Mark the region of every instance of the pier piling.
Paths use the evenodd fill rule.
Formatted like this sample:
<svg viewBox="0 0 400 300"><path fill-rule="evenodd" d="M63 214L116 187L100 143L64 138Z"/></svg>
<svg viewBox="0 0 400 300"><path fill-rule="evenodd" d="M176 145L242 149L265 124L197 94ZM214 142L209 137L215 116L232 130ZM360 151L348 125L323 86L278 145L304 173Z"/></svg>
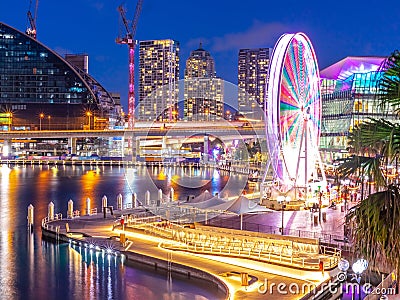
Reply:
<svg viewBox="0 0 400 300"><path fill-rule="evenodd" d="M102 207L103 213L108 205L107 204L107 198L105 194L102 199Z"/></svg>
<svg viewBox="0 0 400 300"><path fill-rule="evenodd" d="M145 194L145 204L148 206L150 206L150 192L147 190Z"/></svg>
<svg viewBox="0 0 400 300"><path fill-rule="evenodd" d="M48 205L48 216L49 220L54 220L54 203L51 201Z"/></svg>
<svg viewBox="0 0 400 300"><path fill-rule="evenodd" d="M158 192L157 207L159 207L162 201L162 198L163 194L162 189L159 189Z"/></svg>
<svg viewBox="0 0 400 300"><path fill-rule="evenodd" d="M122 194L118 194L117 199L117 208L118 210L122 210L123 205L121 204L123 203Z"/></svg>
<svg viewBox="0 0 400 300"><path fill-rule="evenodd" d="M27 217L28 223L28 230L33 231L34 217L34 208L32 204L31 203L28 207L28 213Z"/></svg>
<svg viewBox="0 0 400 300"><path fill-rule="evenodd" d="M86 200L87 211L87 215L90 215L91 213L91 199L88 197Z"/></svg>
<svg viewBox="0 0 400 300"><path fill-rule="evenodd" d="M71 198L68 202L68 204L67 217L71 219L73 218L73 201Z"/></svg>

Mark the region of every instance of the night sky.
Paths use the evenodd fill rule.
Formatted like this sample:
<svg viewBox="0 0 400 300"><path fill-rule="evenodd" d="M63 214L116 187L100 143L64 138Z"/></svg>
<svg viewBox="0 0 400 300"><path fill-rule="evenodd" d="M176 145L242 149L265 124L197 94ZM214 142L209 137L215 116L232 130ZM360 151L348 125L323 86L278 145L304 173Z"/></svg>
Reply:
<svg viewBox="0 0 400 300"><path fill-rule="evenodd" d="M181 50L181 79L183 76L184 64L191 51L198 48L200 41L215 59L217 75L227 81L237 84L237 55L240 48L273 47L280 36L285 33L304 32L310 38L317 56L320 70L348 56L386 56L396 49L400 49L400 2L394 0L368 1L361 0L341 1L329 1L313 0L309 1L287 0L283 1L251 0L244 1L210 0L197 1L187 0L144 0L136 34L136 40L143 40L171 38L180 42ZM124 4L127 10L127 18L132 19L135 11L136 1L69 0L65 1L39 0L37 19L38 40L63 56L67 53L89 53L89 71L107 90L121 93L123 107L127 110L128 64L128 46L115 44L115 38L124 33L117 8L120 4ZM28 27L27 11L30 5L30 0L2 0L0 7L0 21L22 31ZM33 13L35 0L30 9Z"/></svg>

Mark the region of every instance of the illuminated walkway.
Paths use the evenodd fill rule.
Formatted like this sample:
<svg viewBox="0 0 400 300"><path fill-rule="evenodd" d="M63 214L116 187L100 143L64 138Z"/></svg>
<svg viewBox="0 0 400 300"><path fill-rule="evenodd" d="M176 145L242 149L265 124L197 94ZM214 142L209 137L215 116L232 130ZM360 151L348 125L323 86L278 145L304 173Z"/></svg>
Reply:
<svg viewBox="0 0 400 300"><path fill-rule="evenodd" d="M63 219L41 224L45 231L65 237L69 235L71 239L85 243L93 243L100 247L109 246L113 241L113 247L126 253L128 259L137 255L141 255L147 259L158 259L167 262L169 266L181 265L193 268L193 275L197 269L212 275L228 287L231 299L290 299L298 299L312 287L329 278L329 272L312 271L292 268L288 266L267 264L263 261L255 259L245 251L238 255L239 248L232 245L231 253L237 255L218 255L214 252L203 251L202 247L193 251L193 246L189 247L192 251L186 251L185 247L176 248L177 245L182 245L182 241L178 241L161 235L147 229L127 228L123 231L116 215L103 218L103 214L79 217L72 219ZM248 287L242 286L240 273L248 273ZM211 239L224 235L229 236L227 232L212 232ZM125 234L128 241L122 246L119 238L121 233ZM174 230L174 232L183 238L182 232L189 232L190 229ZM283 284L287 288L280 292L276 289L278 284ZM278 246L275 248L283 258L282 247ZM222 252L228 250L224 247L214 248ZM247 243L255 243L251 237L247 237ZM201 232L206 233L208 228L198 228ZM235 233L235 239L242 239L239 235ZM133 211L123 211L125 216ZM187 240L185 246L193 245ZM244 230L241 234L247 234ZM66 228L71 232L67 233ZM122 211L116 213L120 215ZM240 245L245 247L250 245ZM329 262L325 260L324 264Z"/></svg>
<svg viewBox="0 0 400 300"><path fill-rule="evenodd" d="M175 224L161 221L162 222L151 222L139 224L131 224L127 229L134 228L141 229L145 233L159 236L167 238L167 241L160 244L160 246L166 249L218 256L235 257L244 258L256 261L281 265L306 270L316 271L320 269L320 262L324 265L324 270L329 270L335 268L341 256L341 251L332 247L320 246L316 240L285 236L267 234L238 230L206 226L196 224L194 228L185 228Z"/></svg>

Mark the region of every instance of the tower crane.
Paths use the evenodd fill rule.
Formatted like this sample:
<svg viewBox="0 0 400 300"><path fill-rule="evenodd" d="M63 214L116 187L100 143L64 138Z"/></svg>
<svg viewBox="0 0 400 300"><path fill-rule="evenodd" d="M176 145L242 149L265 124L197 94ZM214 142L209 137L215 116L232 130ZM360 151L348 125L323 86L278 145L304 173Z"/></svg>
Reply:
<svg viewBox="0 0 400 300"><path fill-rule="evenodd" d="M126 12L125 8L121 4L118 8L125 30L125 36L119 36L116 40L116 44L127 44L129 49L129 79L128 102L128 112L129 116L128 123L128 128L133 130L134 124L135 102L135 91L134 86L135 82L134 77L135 68L134 70L135 48L136 44L135 35L139 16L141 12L143 0L138 0L136 7L135 14L133 19L130 23L126 18Z"/></svg>
<svg viewBox="0 0 400 300"><path fill-rule="evenodd" d="M30 0L30 5L29 9L27 13L28 20L30 25L31 26L27 28L26 33L33 38L36 39L37 33L36 23L38 6L38 0L36 0L35 5L35 9L34 14L33 16L31 12L32 0Z"/></svg>

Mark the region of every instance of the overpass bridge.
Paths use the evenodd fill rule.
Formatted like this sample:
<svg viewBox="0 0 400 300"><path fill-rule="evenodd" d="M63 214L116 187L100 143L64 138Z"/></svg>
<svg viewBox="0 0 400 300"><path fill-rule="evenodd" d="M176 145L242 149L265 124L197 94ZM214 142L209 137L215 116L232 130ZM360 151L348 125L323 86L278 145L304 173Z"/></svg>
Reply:
<svg viewBox="0 0 400 300"><path fill-rule="evenodd" d="M0 131L0 140L25 139L49 139L72 138L79 138L98 137L102 138L113 137L123 137L127 138L144 137L162 137L166 136L173 137L185 137L199 135L212 135L218 137L222 137L231 136L251 138L254 137L261 137L265 136L265 132L264 127L245 127L223 126L213 126L195 127L188 123L186 127L168 127L164 128L160 127L126 129L110 130L53 130L31 131Z"/></svg>
<svg viewBox="0 0 400 300"><path fill-rule="evenodd" d="M202 139L206 142L209 136L219 137L225 143L233 141L235 139L257 139L265 137L264 125L260 123L250 125L236 122L216 121L211 122L187 122L165 123L136 123L134 129L116 129L94 130L53 130L13 131L0 131L0 143L2 142L3 149L1 152L3 156L8 156L10 152L6 155L4 148L11 149L10 145L15 142L23 142L28 143L32 140L43 140L47 139L52 140L68 140L68 148L75 149L77 140L88 138L111 138L120 137L124 140L132 139L136 142L131 143L133 152L141 146L157 146L162 145L163 149L168 145L174 145L184 142L189 143L196 140L197 142ZM121 147L124 154L125 151L123 143ZM76 153L73 149L71 153ZM128 152L132 149L128 149Z"/></svg>

